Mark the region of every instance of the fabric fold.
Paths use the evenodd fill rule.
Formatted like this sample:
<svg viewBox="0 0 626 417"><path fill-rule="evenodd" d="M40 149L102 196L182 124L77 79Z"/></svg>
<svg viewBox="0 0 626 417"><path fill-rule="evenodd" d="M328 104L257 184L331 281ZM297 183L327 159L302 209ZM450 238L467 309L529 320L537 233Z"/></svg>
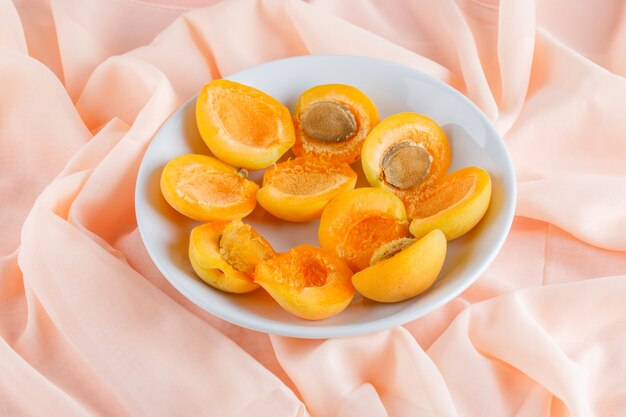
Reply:
<svg viewBox="0 0 626 417"><path fill-rule="evenodd" d="M626 10L620 0L601 2L482 0L424 0L384 3L371 0L188 0L176 5L174 0L0 0L0 357L0 416L253 416L292 417L516 416L587 416L620 417L626 414L626 253L625 126ZM517 216L507 241L495 261L474 285L445 306L406 325L374 334L328 340L302 340L268 335L237 327L205 312L175 290L150 261L136 227L133 196L137 170L147 146L166 118L210 80L272 60L307 54L352 54L384 59L412 67L452 85L478 105L499 129L514 161L519 184Z"/></svg>

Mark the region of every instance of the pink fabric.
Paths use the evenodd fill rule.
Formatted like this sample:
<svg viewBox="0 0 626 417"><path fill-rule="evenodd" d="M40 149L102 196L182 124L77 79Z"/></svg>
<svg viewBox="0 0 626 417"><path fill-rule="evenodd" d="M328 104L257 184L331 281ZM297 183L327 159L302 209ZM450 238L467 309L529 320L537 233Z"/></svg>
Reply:
<svg viewBox="0 0 626 417"><path fill-rule="evenodd" d="M626 41L626 7L624 1L517 0L315 1L282 0L174 1L88 0L0 0L0 416L464 416L588 416L626 416ZM176 292L152 265L138 235L133 210L134 179L144 150L165 118L210 79L276 58L308 54L362 54L406 64L449 82L476 102L502 132L516 165L519 182L518 215L501 255L475 285L444 307L405 326L370 335L335 340L299 340L269 336L230 325L198 309ZM187 8L216 3L210 7L186 12Z"/></svg>

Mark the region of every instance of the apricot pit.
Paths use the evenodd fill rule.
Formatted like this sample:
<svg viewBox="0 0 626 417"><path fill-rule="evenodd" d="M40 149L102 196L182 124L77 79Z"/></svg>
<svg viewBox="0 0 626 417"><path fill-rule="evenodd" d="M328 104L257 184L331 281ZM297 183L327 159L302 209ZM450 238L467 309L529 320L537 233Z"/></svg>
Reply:
<svg viewBox="0 0 626 417"><path fill-rule="evenodd" d="M337 142L344 140L353 135L356 131L357 126L355 118L351 111L341 104L337 102L327 101L319 101L309 106L304 112L301 117L301 125L305 133L311 137L324 141Z"/></svg>
<svg viewBox="0 0 626 417"><path fill-rule="evenodd" d="M393 241L384 244L374 251L371 258L370 262L370 266L390 258L404 249L408 247L414 243L417 240L413 238L400 238Z"/></svg>
<svg viewBox="0 0 626 417"><path fill-rule="evenodd" d="M389 184L395 187L403 190L411 188L421 183L429 173L433 158L423 146L412 141L403 141L395 144L385 151L381 165L384 180Z"/></svg>

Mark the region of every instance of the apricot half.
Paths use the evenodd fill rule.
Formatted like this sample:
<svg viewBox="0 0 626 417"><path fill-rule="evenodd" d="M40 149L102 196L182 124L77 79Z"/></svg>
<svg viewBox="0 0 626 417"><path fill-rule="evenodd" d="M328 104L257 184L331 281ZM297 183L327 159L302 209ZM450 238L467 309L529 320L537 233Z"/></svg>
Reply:
<svg viewBox="0 0 626 417"><path fill-rule="evenodd" d="M423 192L433 188L446 173L450 165L451 155L450 147L444 132L438 124L429 118L419 114L407 112L393 115L385 119L372 130L365 140L362 151L362 164L364 172L370 185L387 189L397 195L406 203L420 196Z"/></svg>
<svg viewBox="0 0 626 417"><path fill-rule="evenodd" d="M373 252L382 245L396 239L409 236L408 231L408 223L405 208L401 200L390 192L380 188L368 187L345 191L330 201L322 212L318 234L321 248L332 252L345 261L353 271L358 271L368 266Z"/></svg>
<svg viewBox="0 0 626 417"><path fill-rule="evenodd" d="M359 159L364 140L373 127L377 125L379 121L378 111L369 97L355 87L341 84L328 84L314 87L302 93L297 102L294 111L293 122L297 139L292 151L298 156L312 155L329 160L351 163Z"/></svg>
<svg viewBox="0 0 626 417"><path fill-rule="evenodd" d="M258 286L253 280L253 273L256 265L273 256L275 252L269 243L248 225L238 220L230 222L214 222L201 225L193 229L190 235L189 256L192 266L197 275L204 281L215 288L232 293L243 293L255 290Z"/></svg>
<svg viewBox="0 0 626 417"><path fill-rule="evenodd" d="M257 193L257 199L263 208L278 218L294 222L303 222L319 217L326 204L335 196L346 190L354 188L358 175L345 163L325 161L311 156L306 156L280 163L266 170L263 179L263 186Z"/></svg>
<svg viewBox="0 0 626 417"><path fill-rule="evenodd" d="M260 90L228 80L215 80L205 85L199 94L196 104L196 120L201 137L214 155L233 166L251 169L261 169L269 166L279 159L295 142L294 129L289 111L283 104Z"/></svg>
<svg viewBox="0 0 626 417"><path fill-rule="evenodd" d="M445 177L431 193L427 198L413 203L407 207L411 218L410 231L415 237L420 238L435 229L441 229L448 240L456 239L469 231L479 222L486 212L489 205L492 189L490 176L485 170L475 167L469 167L457 171Z"/></svg>
<svg viewBox="0 0 626 417"><path fill-rule="evenodd" d="M295 246L288 253L280 253L260 264L255 268L254 281L260 285L288 312L303 319L314 320L324 319L337 314L346 308L350 303L354 295L355 291L351 281L352 272L344 262L333 254L309 245Z"/></svg>
<svg viewBox="0 0 626 417"><path fill-rule="evenodd" d="M372 258L372 265L353 275L352 280L354 287L365 297L376 301L388 303L402 301L414 297L429 288L435 281L441 270L445 259L447 248L447 242L443 233L438 230L433 230L419 240L411 239L403 239L391 242L378 249Z"/></svg>
<svg viewBox="0 0 626 417"><path fill-rule="evenodd" d="M249 214L254 208L256 204L256 192L258 188L257 184L246 179L246 172L238 170L215 158L204 155L190 154L176 157L167 164L161 173L160 186L163 195L167 202L175 209L186 216L199 221L229 220L243 217Z"/></svg>

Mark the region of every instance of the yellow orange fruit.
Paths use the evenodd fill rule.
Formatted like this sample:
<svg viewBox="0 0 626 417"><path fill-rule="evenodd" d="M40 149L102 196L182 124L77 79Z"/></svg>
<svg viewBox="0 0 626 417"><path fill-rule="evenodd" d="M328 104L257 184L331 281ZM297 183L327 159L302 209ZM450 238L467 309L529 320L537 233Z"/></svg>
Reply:
<svg viewBox="0 0 626 417"><path fill-rule="evenodd" d="M233 166L251 169L260 169L268 167L280 158L295 142L294 128L289 110L280 102L261 91L246 85L227 80L214 80L204 86L199 95L196 104L196 119L199 132L202 138L214 155Z"/></svg>
<svg viewBox="0 0 626 417"><path fill-rule="evenodd" d="M352 272L344 262L333 254L309 245L295 246L288 253L280 253L257 266L254 275L255 283L260 285L288 312L298 317L309 320L317 320L327 318L337 314L346 308L350 303L354 295L355 291L351 281Z"/></svg>
<svg viewBox="0 0 626 417"><path fill-rule="evenodd" d="M191 154L179 156L170 161L163 169L160 180L161 191L166 201L175 209L186 216L199 221L209 221L228 220L241 218L249 214L254 208L256 204L256 192L259 187L254 182L247 180L244 173L215 158L204 155Z"/></svg>
<svg viewBox="0 0 626 417"><path fill-rule="evenodd" d="M296 136L296 142L292 151L298 156L311 155L327 160L351 163L359 159L364 140L373 127L379 123L379 116L375 104L363 92L352 86L341 84L327 84L317 86L307 90L301 94L295 106L293 120Z"/></svg>
<svg viewBox="0 0 626 417"><path fill-rule="evenodd" d="M354 272L358 271L368 266L373 252L383 244L399 238L408 236L408 223L405 208L401 200L393 194L381 188L364 187L343 192L329 202L322 213L319 228L318 235L321 248L330 251L345 261Z"/></svg>
<svg viewBox="0 0 626 417"><path fill-rule="evenodd" d="M447 242L443 233L438 230L434 230L425 236L405 246L396 252L392 242L387 255L377 262L353 275L352 281L356 289L365 297L380 302L388 303L402 301L414 297L429 288L435 281L444 263L447 249Z"/></svg>
<svg viewBox="0 0 626 417"><path fill-rule="evenodd" d="M442 230L448 240L453 240L463 235L473 228L480 221L487 211L490 202L492 186L490 176L485 170L475 167L469 167L457 171L445 177L427 197L412 203L407 209L412 220L410 224L410 231L415 237L420 238L435 229Z"/></svg>
<svg viewBox="0 0 626 417"><path fill-rule="evenodd" d="M263 179L263 186L257 193L257 200L264 209L280 219L295 222L309 221L320 216L323 209L332 198L346 190L354 188L356 181L357 175L348 164L322 160L316 157L306 156L280 163L271 167L265 171Z"/></svg>
<svg viewBox="0 0 626 417"><path fill-rule="evenodd" d="M254 268L260 263L274 256L274 251L270 244L252 228L238 220L230 222L215 222L203 224L193 229L190 235L189 252L189 259L196 274L204 281L215 288L232 293L246 293L254 290L259 287L253 280Z"/></svg>

